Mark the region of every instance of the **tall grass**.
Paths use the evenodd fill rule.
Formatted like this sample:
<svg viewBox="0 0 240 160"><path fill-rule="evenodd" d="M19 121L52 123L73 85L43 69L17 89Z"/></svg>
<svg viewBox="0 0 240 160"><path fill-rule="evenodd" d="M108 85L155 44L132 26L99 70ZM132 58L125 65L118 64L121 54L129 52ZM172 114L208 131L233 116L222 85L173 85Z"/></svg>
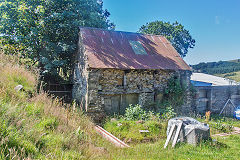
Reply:
<svg viewBox="0 0 240 160"><path fill-rule="evenodd" d="M73 111L71 105L66 105L56 98L50 97L42 91L39 93L36 92L37 80L37 73L32 70L30 72L25 66L18 63L18 59L4 54L0 53L0 159L79 159L108 158L108 154L102 149L98 147L105 143L96 133L94 130L94 125L89 118L82 113L78 108ZM17 92L14 88L18 85L23 85L23 90Z"/></svg>

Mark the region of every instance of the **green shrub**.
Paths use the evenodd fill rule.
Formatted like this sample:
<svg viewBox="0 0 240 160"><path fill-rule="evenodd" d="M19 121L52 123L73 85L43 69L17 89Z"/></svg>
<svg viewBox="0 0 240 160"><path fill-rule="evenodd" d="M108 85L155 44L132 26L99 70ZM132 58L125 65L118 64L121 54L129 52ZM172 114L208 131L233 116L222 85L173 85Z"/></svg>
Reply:
<svg viewBox="0 0 240 160"><path fill-rule="evenodd" d="M168 106L170 105L176 107L183 105L184 101L184 97L185 95L186 89L185 85L181 84L180 79L175 77L173 77L168 80L167 86L164 90L163 98L163 102L161 103L159 107L164 106Z"/></svg>
<svg viewBox="0 0 240 160"><path fill-rule="evenodd" d="M133 106L131 103L128 108L127 107L125 111L124 118L127 120L145 120L149 118L149 117L146 111L143 110L141 106L137 104L138 105Z"/></svg>
<svg viewBox="0 0 240 160"><path fill-rule="evenodd" d="M221 132L226 132L224 133L229 132L233 131L233 126L232 122L228 122L229 124L224 123L224 119L219 119L215 122L210 124L210 127L212 127L217 130Z"/></svg>
<svg viewBox="0 0 240 160"><path fill-rule="evenodd" d="M176 116L176 112L175 114L174 110L171 105L167 107L165 108L167 109L164 109L162 116L163 119L168 120Z"/></svg>

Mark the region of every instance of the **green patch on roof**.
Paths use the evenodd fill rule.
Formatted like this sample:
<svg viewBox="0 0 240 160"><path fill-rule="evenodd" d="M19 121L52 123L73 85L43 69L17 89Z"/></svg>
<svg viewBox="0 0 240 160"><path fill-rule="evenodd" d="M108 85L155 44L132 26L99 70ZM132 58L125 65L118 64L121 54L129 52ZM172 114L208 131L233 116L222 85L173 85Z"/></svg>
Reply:
<svg viewBox="0 0 240 160"><path fill-rule="evenodd" d="M142 45L139 41L129 41L130 44L135 53L136 54L143 55L147 55L147 53Z"/></svg>

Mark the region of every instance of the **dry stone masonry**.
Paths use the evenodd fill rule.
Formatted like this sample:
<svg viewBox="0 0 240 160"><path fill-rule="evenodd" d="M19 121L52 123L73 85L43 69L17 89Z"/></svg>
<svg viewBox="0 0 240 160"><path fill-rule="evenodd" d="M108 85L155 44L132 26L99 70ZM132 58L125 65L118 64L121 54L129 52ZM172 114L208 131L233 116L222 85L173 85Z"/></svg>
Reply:
<svg viewBox="0 0 240 160"><path fill-rule="evenodd" d="M157 100L161 101L162 95L164 89L167 85L168 80L173 77L179 77L184 83L184 85L188 85L191 83L185 83L190 80L188 79L190 72L182 71L150 70L130 70L108 69L91 69L87 68L84 72L79 73L79 71L77 68L75 75L75 83L73 91L74 98L83 105L88 113L95 115L95 118L100 118L100 119L106 115L123 114L126 108L131 104L139 104L146 108L151 107ZM191 111L191 103L189 103L188 99L192 100L186 95L185 103L182 107L183 111L187 112Z"/></svg>

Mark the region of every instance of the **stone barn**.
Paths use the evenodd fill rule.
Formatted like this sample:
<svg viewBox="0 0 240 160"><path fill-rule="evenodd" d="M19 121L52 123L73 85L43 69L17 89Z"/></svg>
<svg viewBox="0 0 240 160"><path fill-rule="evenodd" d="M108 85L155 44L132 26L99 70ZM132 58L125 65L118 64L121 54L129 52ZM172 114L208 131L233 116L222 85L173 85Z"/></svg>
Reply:
<svg viewBox="0 0 240 160"><path fill-rule="evenodd" d="M93 28L80 28L78 50L76 57L73 80L73 97L85 110L89 114L96 120L100 119L106 115L123 114L126 108L131 104L139 104L144 107L147 107L162 98L162 92L166 86L169 79L173 77L178 77L189 89L190 83L190 79L191 73L190 68L179 55L172 45L165 37L161 36L117 31L113 31ZM185 113L192 111L191 104L190 105L191 98L190 93L186 98L185 103L182 107L182 112Z"/></svg>

